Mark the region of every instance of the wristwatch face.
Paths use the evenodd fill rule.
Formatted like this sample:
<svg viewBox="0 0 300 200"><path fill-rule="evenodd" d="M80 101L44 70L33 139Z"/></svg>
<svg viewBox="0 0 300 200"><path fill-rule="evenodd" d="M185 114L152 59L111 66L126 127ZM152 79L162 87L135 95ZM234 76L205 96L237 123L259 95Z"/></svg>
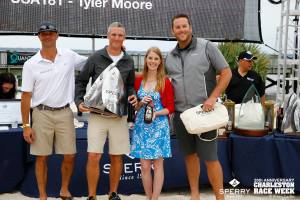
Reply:
<svg viewBox="0 0 300 200"><path fill-rule="evenodd" d="M24 124L20 127L23 128L30 127L30 124Z"/></svg>

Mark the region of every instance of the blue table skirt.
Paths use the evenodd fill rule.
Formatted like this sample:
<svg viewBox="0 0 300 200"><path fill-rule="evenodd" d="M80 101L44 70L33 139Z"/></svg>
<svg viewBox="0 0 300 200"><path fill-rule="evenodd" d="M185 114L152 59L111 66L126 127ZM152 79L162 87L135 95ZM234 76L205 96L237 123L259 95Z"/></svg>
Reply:
<svg viewBox="0 0 300 200"><path fill-rule="evenodd" d="M287 178L294 178L295 184L295 190L299 192L300 192L300 142L299 137L293 137L285 136L281 134L275 134L274 136L274 140L275 146L277 150L278 158L280 165L280 172L282 177Z"/></svg>
<svg viewBox="0 0 300 200"><path fill-rule="evenodd" d="M220 161L223 168L224 176L224 183L228 183L233 178L232 173L237 180L241 182L241 187L252 187L255 178L294 178L295 182L295 190L300 192L300 141L299 137L293 137L280 134L271 135L263 137L248 137L231 134L228 139L219 139L218 144L218 152ZM22 193L28 196L37 197L38 194L34 172L34 157L28 155L28 145L24 142L22 134L22 129L12 129L8 131L0 131L0 193L9 192L20 189ZM76 196L83 196L87 194L87 186L85 172L85 168L87 156L86 149L86 129L77 129L77 143L78 153L76 157L75 168L70 187L71 192ZM173 157L165 160L165 176L164 189L188 186L183 157L178 146L176 138L171 140L172 145ZM140 169L139 160L124 156L124 173L121 180L119 189L121 193L127 194L143 192L140 176ZM49 170L47 190L50 196L58 196L61 178L60 173L60 164L63 157L56 155L49 156ZM109 163L107 154L104 154L103 158L100 164L101 170L101 175L98 190L98 194L104 194L108 192L108 171ZM208 184L205 166L201 161L201 184Z"/></svg>
<svg viewBox="0 0 300 200"><path fill-rule="evenodd" d="M280 177L280 167L278 157L277 150L274 144L273 136L259 137L248 137L231 134L230 136L232 144L232 154L231 152L232 160L232 168L236 179L241 182L242 185L248 187L253 187L253 183L254 179L259 178L275 178Z"/></svg>
<svg viewBox="0 0 300 200"><path fill-rule="evenodd" d="M77 152L74 170L70 186L71 193L75 196L87 196L87 191L86 170L85 170L87 158L87 152L86 129L79 129L77 132ZM165 159L164 164L165 177L163 189L171 189L188 186L188 182L185 170L185 166L183 156L180 151L179 146L176 139L171 139L172 152L173 156L172 158ZM127 156L124 156L124 166L119 188L119 193L126 194L143 193L143 188L141 178L139 159L133 159ZM49 197L57 197L59 193L61 179L60 170L60 165L62 160L62 156L56 155L49 156L48 165L48 177L47 192ZM38 193L34 171L34 163L31 158L28 166L28 170L26 173L20 188L23 195L34 197L38 197ZM229 140L223 139L219 141L219 149L218 154L223 168L224 176L224 181L228 182L232 179L231 172L231 168L228 157L229 149ZM107 153L104 153L100 163L100 178L97 190L97 194L106 194L109 190L109 176L108 172L109 164L109 157ZM208 180L205 166L202 161L201 170L201 184L208 184ZM105 147L105 152L107 152L107 144Z"/></svg>
<svg viewBox="0 0 300 200"><path fill-rule="evenodd" d="M242 186L249 187L253 187L254 179L260 178L261 179L272 179L281 178L286 179L293 178L295 182L295 191L300 191L300 137L291 137L281 134L268 135L263 137L249 137L232 134L230 136L232 147L231 153L232 161L232 168L235 178L240 181Z"/></svg>
<svg viewBox="0 0 300 200"><path fill-rule="evenodd" d="M22 180L24 175L25 167L25 160L26 152L24 151L25 147L25 143L23 139L22 129L11 129L8 131L0 131L0 188L0 193L9 192L15 190Z"/></svg>

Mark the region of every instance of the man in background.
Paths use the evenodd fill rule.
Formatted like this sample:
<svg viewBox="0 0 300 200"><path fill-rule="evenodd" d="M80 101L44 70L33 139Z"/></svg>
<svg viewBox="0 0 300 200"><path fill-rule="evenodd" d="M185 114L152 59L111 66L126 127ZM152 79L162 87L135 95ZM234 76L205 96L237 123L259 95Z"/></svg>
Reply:
<svg viewBox="0 0 300 200"><path fill-rule="evenodd" d="M243 103L242 102L249 88L253 85L254 85L260 97L263 104L265 103L265 84L260 75L252 69L253 65L253 63L257 58L249 51L243 51L239 54L238 59L238 66L232 70L232 77L228 86L225 92L227 96L227 99L229 99L233 101L237 104ZM250 98L255 94L251 93L253 94L249 94L249 98Z"/></svg>

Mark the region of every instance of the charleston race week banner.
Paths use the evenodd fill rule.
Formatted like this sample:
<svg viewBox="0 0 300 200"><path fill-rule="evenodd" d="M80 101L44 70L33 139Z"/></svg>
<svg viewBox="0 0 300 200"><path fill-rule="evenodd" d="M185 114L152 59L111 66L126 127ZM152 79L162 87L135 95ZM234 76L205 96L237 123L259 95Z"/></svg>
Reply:
<svg viewBox="0 0 300 200"><path fill-rule="evenodd" d="M141 39L172 39L171 31L171 20L174 15L181 13L188 14L191 18L195 36L201 37L215 41L227 41L225 40L256 42L262 42L260 27L260 0L0 0L0 34L10 34L31 35L36 33L37 28L41 21L53 21L57 26L61 35L67 36L94 37L106 37L107 26L114 21L118 21L125 25L128 38Z"/></svg>

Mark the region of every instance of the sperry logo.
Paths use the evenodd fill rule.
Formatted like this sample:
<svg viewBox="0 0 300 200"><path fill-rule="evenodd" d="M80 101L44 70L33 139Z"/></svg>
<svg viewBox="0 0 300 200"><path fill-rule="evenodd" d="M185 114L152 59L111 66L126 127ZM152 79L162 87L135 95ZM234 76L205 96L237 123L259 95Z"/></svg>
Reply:
<svg viewBox="0 0 300 200"><path fill-rule="evenodd" d="M241 183L236 179L232 179L229 183L230 185L234 187L234 188L232 188L220 189L220 193L222 194L237 195L247 195L249 194L251 189L247 189L241 188L242 189L236 188L235 187L236 187Z"/></svg>
<svg viewBox="0 0 300 200"><path fill-rule="evenodd" d="M214 110L208 111L207 112L202 110L199 110L197 111L196 112L197 115L202 115L203 116L208 114L212 112Z"/></svg>
<svg viewBox="0 0 300 200"><path fill-rule="evenodd" d="M116 96L118 95L118 92L110 90L105 90L105 93Z"/></svg>
<svg viewBox="0 0 300 200"><path fill-rule="evenodd" d="M238 180L234 179L233 179L228 183L234 187L238 186L240 183Z"/></svg>

